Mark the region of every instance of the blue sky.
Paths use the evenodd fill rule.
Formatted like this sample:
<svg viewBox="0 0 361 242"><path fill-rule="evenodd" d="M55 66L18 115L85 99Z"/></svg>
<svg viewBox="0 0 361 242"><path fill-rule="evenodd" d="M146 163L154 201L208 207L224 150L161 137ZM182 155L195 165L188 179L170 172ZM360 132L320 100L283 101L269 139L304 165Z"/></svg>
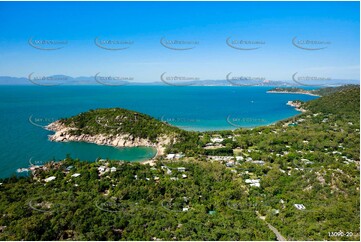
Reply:
<svg viewBox="0 0 361 242"><path fill-rule="evenodd" d="M44 75L62 74L72 76L92 76L99 72L105 75L122 76L130 76L140 82L158 81L161 74L165 72L169 74L198 77L202 79L225 79L226 74L230 72L236 75L265 77L270 80L290 80L294 72L336 79L359 79L360 39L359 2L152 2L0 2L0 76L26 77L32 72ZM134 41L127 50L111 51L97 47L93 42L96 37L108 40ZM67 41L62 49L49 51L36 49L29 45L27 41L31 38L38 40L58 40ZM162 37L171 40L198 41L197 45L191 50L178 51L163 47L159 42ZM264 42L259 49L246 51L231 48L225 43L228 36L232 39ZM297 48L291 43L294 36L299 40L313 40L330 42L325 49L313 51Z"/></svg>

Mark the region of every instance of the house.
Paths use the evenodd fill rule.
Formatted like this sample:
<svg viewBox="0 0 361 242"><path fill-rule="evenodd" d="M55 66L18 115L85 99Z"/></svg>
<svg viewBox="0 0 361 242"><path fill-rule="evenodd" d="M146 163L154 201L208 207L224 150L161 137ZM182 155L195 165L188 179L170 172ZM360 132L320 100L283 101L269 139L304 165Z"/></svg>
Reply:
<svg viewBox="0 0 361 242"><path fill-rule="evenodd" d="M105 166L100 166L99 168L98 166L98 171L101 172L105 172L106 168Z"/></svg>
<svg viewBox="0 0 361 242"><path fill-rule="evenodd" d="M180 172L185 172L186 170L186 168L184 167L179 167L176 169Z"/></svg>
<svg viewBox="0 0 361 242"><path fill-rule="evenodd" d="M244 160L244 157L242 156L236 156L235 159L236 157L236 161L240 161Z"/></svg>
<svg viewBox="0 0 361 242"><path fill-rule="evenodd" d="M208 214L211 215L215 215L216 213L216 211L212 210L208 211Z"/></svg>
<svg viewBox="0 0 361 242"><path fill-rule="evenodd" d="M175 157L176 159L180 159L180 158L184 157L184 154L176 154Z"/></svg>
<svg viewBox="0 0 361 242"><path fill-rule="evenodd" d="M184 212L189 211L189 208L187 207L185 207L181 210Z"/></svg>
<svg viewBox="0 0 361 242"><path fill-rule="evenodd" d="M46 182L49 182L56 179L56 177L54 176L50 176L52 177L49 177L43 180Z"/></svg>
<svg viewBox="0 0 361 242"><path fill-rule="evenodd" d="M175 158L175 154L167 154L166 159L174 159Z"/></svg>
<svg viewBox="0 0 361 242"><path fill-rule="evenodd" d="M253 163L256 164L260 165L264 165L265 162L261 160L254 160Z"/></svg>
<svg viewBox="0 0 361 242"><path fill-rule="evenodd" d="M117 168L116 170L116 167L111 167L110 170L112 172L116 172Z"/></svg>
<svg viewBox="0 0 361 242"><path fill-rule="evenodd" d="M294 204L295 207L299 210L304 210L307 208L302 204Z"/></svg>
<svg viewBox="0 0 361 242"><path fill-rule="evenodd" d="M74 174L70 176L72 177L77 177L81 175L80 173L74 173Z"/></svg>
<svg viewBox="0 0 361 242"><path fill-rule="evenodd" d="M251 186L260 187L260 179L245 179L245 183L249 184Z"/></svg>
<svg viewBox="0 0 361 242"><path fill-rule="evenodd" d="M182 173L182 177L183 179L187 178L187 175L183 174Z"/></svg>
<svg viewBox="0 0 361 242"><path fill-rule="evenodd" d="M219 143L223 141L225 139L218 137L214 137L210 139L211 141L211 142L215 143Z"/></svg>
<svg viewBox="0 0 361 242"><path fill-rule="evenodd" d="M160 179L159 177L155 176L154 175L154 180L157 181Z"/></svg>
<svg viewBox="0 0 361 242"><path fill-rule="evenodd" d="M70 171L73 167L74 166L68 166L67 168L66 166L66 171Z"/></svg>
<svg viewBox="0 0 361 242"><path fill-rule="evenodd" d="M226 163L226 166L229 167L233 167L234 166L234 162L232 161L230 161Z"/></svg>
<svg viewBox="0 0 361 242"><path fill-rule="evenodd" d="M174 181L179 180L177 177L171 177L170 180Z"/></svg>

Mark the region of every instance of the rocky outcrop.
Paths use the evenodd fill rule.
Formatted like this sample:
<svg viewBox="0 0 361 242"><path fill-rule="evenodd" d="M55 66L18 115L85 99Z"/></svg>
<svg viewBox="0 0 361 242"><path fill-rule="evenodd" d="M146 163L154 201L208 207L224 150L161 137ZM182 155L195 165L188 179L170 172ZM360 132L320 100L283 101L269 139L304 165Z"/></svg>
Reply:
<svg viewBox="0 0 361 242"><path fill-rule="evenodd" d="M59 121L55 121L47 126L46 129L56 132L52 135L49 135L49 140L56 142L67 142L71 141L84 142L92 143L100 145L104 145L118 147L153 147L157 149L157 156L164 154L165 149L170 143L176 139L165 136L158 137L155 143L150 141L150 140L137 137L134 137L130 134L117 134L113 135L109 134L102 134L92 135L86 134L74 135L70 134L70 130L76 130L76 128L68 127Z"/></svg>
<svg viewBox="0 0 361 242"><path fill-rule="evenodd" d="M288 100L287 105L294 107L297 111L304 112L308 111L302 108L302 103L297 101L289 101Z"/></svg>

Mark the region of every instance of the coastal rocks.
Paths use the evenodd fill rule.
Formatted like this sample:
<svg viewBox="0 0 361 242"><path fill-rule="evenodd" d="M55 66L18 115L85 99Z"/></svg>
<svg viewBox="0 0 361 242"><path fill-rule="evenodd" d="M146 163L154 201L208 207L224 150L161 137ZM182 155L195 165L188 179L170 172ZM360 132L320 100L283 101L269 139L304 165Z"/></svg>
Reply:
<svg viewBox="0 0 361 242"><path fill-rule="evenodd" d="M287 105L294 107L295 107L296 110L302 112L306 112L306 110L301 107L302 105L302 103L298 101L289 101L288 100Z"/></svg>
<svg viewBox="0 0 361 242"><path fill-rule="evenodd" d="M77 130L74 128L68 127L63 124L59 121L55 121L47 126L46 129L56 132L52 135L49 135L49 140L56 142L70 142L68 141L83 142L94 143L100 145L104 145L116 147L153 147L157 149L157 155L163 155L165 150L165 146L169 145L171 142L175 142L175 138L171 138L166 136L162 136L157 138L156 142L151 142L150 140L137 137L134 137L130 134L126 134L106 135L102 134L92 135L87 134L73 135L69 134L71 130Z"/></svg>

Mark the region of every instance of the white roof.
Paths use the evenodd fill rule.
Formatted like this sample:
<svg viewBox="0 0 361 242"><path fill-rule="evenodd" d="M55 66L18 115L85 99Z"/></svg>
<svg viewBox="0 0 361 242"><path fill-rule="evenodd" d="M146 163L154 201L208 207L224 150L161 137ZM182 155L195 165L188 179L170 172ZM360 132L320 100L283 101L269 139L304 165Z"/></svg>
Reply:
<svg viewBox="0 0 361 242"><path fill-rule="evenodd" d="M260 183L260 179L245 179L245 183Z"/></svg>
<svg viewBox="0 0 361 242"><path fill-rule="evenodd" d="M77 177L81 175L80 173L76 173L72 175L70 176L72 177Z"/></svg>
<svg viewBox="0 0 361 242"><path fill-rule="evenodd" d="M213 142L221 142L225 139L216 137L214 138L209 139Z"/></svg>
<svg viewBox="0 0 361 242"><path fill-rule="evenodd" d="M56 179L56 177L54 176L50 176L52 177L49 177L43 180L46 182L48 182Z"/></svg>
<svg viewBox="0 0 361 242"><path fill-rule="evenodd" d="M169 159L173 159L175 156L175 154L167 154L166 158Z"/></svg>
<svg viewBox="0 0 361 242"><path fill-rule="evenodd" d="M182 175L183 178L187 178L187 175L183 174Z"/></svg>
<svg viewBox="0 0 361 242"><path fill-rule="evenodd" d="M300 210L304 210L307 208L302 204L294 204L295 207Z"/></svg>
<svg viewBox="0 0 361 242"><path fill-rule="evenodd" d="M251 184L249 185L251 186L260 187L260 183L253 183Z"/></svg>

